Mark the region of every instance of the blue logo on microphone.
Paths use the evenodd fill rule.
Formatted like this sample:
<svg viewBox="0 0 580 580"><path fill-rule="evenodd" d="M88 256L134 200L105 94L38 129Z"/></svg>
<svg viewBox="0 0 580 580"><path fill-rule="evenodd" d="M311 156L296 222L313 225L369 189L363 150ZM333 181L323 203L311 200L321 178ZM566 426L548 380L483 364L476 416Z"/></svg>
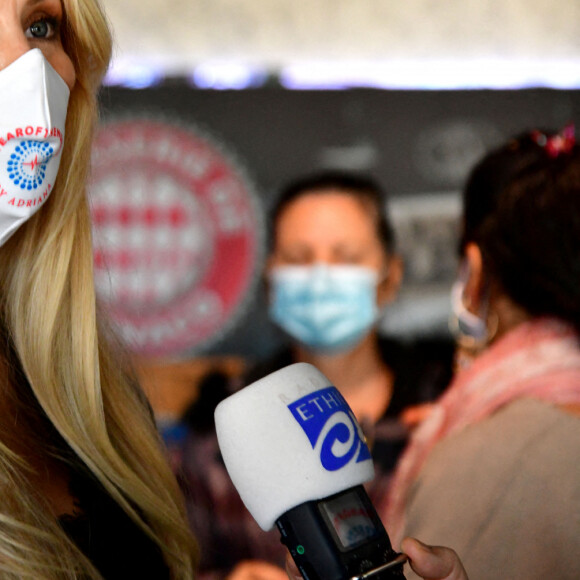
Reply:
<svg viewBox="0 0 580 580"><path fill-rule="evenodd" d="M327 471L335 471L345 466L354 458L356 462L361 462L371 459L371 455L357 422L344 398L335 387L329 387L310 394L287 406L308 437L313 449L319 447L321 464Z"/></svg>

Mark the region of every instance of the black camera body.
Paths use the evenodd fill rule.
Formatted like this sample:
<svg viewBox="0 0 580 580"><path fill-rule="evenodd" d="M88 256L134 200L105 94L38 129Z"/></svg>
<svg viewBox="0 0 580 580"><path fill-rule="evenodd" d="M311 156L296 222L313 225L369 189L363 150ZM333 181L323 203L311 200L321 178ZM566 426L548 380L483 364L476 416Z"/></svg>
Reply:
<svg viewBox="0 0 580 580"><path fill-rule="evenodd" d="M295 507L282 515L276 522L281 535L281 542L286 546L305 580L389 580L404 579L403 568L406 557L394 551L385 529L363 486L359 485L323 499L315 501L310 501Z"/></svg>

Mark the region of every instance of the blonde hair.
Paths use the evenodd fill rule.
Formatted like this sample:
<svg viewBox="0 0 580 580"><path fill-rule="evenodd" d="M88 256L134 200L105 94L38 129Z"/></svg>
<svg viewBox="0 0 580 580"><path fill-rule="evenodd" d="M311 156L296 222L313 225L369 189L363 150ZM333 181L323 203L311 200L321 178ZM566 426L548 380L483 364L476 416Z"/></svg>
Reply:
<svg viewBox="0 0 580 580"><path fill-rule="evenodd" d="M148 406L116 353L114 345L100 324L95 300L90 222L86 190L91 142L97 114L96 91L110 59L111 40L106 21L96 0L64 0L63 47L74 62L77 78L69 103L61 166L53 191L43 207L0 250L0 317L6 341L0 348L4 348L4 377L22 373L47 420L113 499L160 548L173 578L191 578L197 554L195 544L190 534L179 489L166 460ZM29 464L7 444L5 432L0 440L0 575L4 578L100 578L99 573L60 528L46 501L39 497L29 482ZM0 383L3 400L20 398L14 379ZM28 434L32 441L42 446L39 435Z"/></svg>

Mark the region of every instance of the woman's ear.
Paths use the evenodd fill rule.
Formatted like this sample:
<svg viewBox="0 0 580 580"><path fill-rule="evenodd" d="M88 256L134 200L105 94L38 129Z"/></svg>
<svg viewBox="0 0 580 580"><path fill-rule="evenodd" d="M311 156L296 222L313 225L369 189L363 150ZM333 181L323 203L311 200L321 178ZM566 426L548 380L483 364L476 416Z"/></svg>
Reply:
<svg viewBox="0 0 580 580"><path fill-rule="evenodd" d="M463 268L466 267L465 277L464 294L463 292L464 305L471 313L478 314L481 303L484 297L485 287L482 256L480 248L476 243L470 242L465 248Z"/></svg>
<svg viewBox="0 0 580 580"><path fill-rule="evenodd" d="M402 282L404 269L402 258L398 255L393 255L386 260L385 272L381 274L382 278L379 282L377 288L377 302L380 308L395 300L398 294Z"/></svg>

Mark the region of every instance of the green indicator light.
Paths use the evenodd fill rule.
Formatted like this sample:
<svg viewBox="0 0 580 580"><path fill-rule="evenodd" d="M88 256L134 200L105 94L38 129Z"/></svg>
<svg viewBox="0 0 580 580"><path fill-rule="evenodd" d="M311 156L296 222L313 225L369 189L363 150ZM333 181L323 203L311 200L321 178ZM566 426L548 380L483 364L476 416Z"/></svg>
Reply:
<svg viewBox="0 0 580 580"><path fill-rule="evenodd" d="M303 546L302 545L298 545L296 549L297 553L301 555L303 555L305 552L305 550Z"/></svg>

